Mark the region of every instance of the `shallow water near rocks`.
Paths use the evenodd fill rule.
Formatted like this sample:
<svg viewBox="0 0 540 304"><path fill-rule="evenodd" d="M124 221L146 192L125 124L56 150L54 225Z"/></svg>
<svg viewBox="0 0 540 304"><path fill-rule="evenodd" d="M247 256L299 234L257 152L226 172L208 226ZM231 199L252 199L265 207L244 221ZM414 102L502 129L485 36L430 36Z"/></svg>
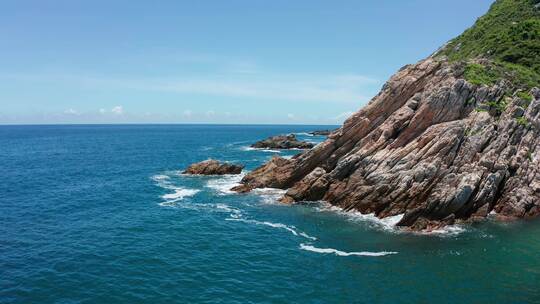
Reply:
<svg viewBox="0 0 540 304"><path fill-rule="evenodd" d="M203 177L182 175L181 170L191 163L211 158L246 164L246 170L252 170L277 153L266 150L245 149L249 144L272 135L295 132L300 139L319 142L325 137L308 136L305 132L329 127L317 126L105 125L97 126L0 126L0 177L0 303L387 303L446 303L465 302L540 303L540 220L507 223L485 222L471 226L457 227L430 236L402 233L393 229L391 220L379 221L369 215L349 214L320 203L289 206L275 202L282 192L274 189L262 189L250 194L239 195L228 191L242 176ZM279 156L289 157L301 151L280 151Z"/></svg>

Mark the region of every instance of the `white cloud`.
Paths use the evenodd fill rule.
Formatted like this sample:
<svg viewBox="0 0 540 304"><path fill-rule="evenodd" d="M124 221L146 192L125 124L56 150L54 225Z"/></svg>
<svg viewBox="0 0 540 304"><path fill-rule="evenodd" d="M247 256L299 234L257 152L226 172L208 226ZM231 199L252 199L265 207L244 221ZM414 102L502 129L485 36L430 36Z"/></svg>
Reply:
<svg viewBox="0 0 540 304"><path fill-rule="evenodd" d="M66 110L65 109L64 114L73 115L79 115L81 114L77 111L71 108Z"/></svg>
<svg viewBox="0 0 540 304"><path fill-rule="evenodd" d="M260 70L253 74L241 70L249 66L240 64L240 68L236 70L230 70L223 73L210 74L206 77L184 75L179 77L161 78L142 77L134 78L112 78L99 75L64 74L42 74L36 73L30 74L0 75L0 78L4 78L36 82L71 84L77 86L100 88L108 88L182 93L189 94L234 97L242 97L271 100L310 101L359 104L368 100L367 95L370 95L378 89L379 81L363 75L351 74L324 75L302 74L285 74L271 73Z"/></svg>
<svg viewBox="0 0 540 304"><path fill-rule="evenodd" d="M262 99L301 101L337 102L358 104L367 100L365 92L365 86L378 84L378 81L361 75L348 75L326 76L318 78L298 76L282 76L267 75L254 79L250 78L242 79L214 79L148 80L140 84L134 83L124 83L132 88L161 91L169 91L181 93L212 95L234 97L244 97Z"/></svg>
<svg viewBox="0 0 540 304"><path fill-rule="evenodd" d="M121 106L116 106L111 109L111 111L112 113L118 115L123 115L124 113L123 107Z"/></svg>
<svg viewBox="0 0 540 304"><path fill-rule="evenodd" d="M93 73L77 70L73 71L63 70L38 70L21 73L0 73L0 80L6 80L33 85L46 85L50 87L81 89L99 92L108 91L125 91L125 100L120 101L130 110L126 112L121 104L115 107L102 105L91 113L80 113L73 109L66 110L63 115L78 115L77 120L92 119L97 121L112 120L136 120L150 115L144 115L128 104L132 95L151 95L160 98L157 93L180 100L200 100L209 106L202 110L195 102L179 102L174 105L157 108L149 103L142 111L152 111L156 120L217 121L223 120L227 121L282 122L333 122L347 118L353 112L346 112L334 117L329 117L344 110L358 107L368 101L368 97L377 92L380 84L378 80L359 74L339 73L331 74L300 71L293 71L288 67L281 70L267 69L249 58L237 58L185 53L175 51L163 54L158 50L156 55L145 52L134 54L121 63L141 62L153 65L157 72L163 64L169 71L172 65L190 65L187 69L175 68L177 75L149 77L157 74L128 74L131 76L110 76L127 74ZM252 105L235 109L216 102L235 102L236 99L242 105ZM289 103L293 106L276 108L273 103L285 104ZM314 104L313 109L297 112L298 107L307 108ZM188 107L192 107L197 110L193 113ZM265 107L273 111L264 112ZM212 108L218 112L207 111Z"/></svg>

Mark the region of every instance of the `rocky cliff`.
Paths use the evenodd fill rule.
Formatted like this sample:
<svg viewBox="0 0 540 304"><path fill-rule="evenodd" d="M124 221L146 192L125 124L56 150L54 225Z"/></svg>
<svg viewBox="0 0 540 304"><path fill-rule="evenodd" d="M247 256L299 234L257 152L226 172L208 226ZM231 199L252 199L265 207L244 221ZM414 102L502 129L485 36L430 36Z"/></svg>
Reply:
<svg viewBox="0 0 540 304"><path fill-rule="evenodd" d="M505 68L505 62L485 54L467 58L451 59L447 46L430 57L415 64L403 67L383 87L380 93L363 108L346 120L341 128L331 134L326 141L292 159L275 158L244 177L241 185L233 190L242 192L261 187L289 189L281 200L286 203L323 200L348 210L372 213L381 218L404 214L398 225L414 230L430 230L459 221L467 221L485 217L494 211L501 218L531 217L540 213L540 90L531 86L518 71ZM498 0L489 12L511 2L529 5L531 10L535 9L535 1L519 0ZM457 51L463 44L456 45L454 40L449 45Z"/></svg>

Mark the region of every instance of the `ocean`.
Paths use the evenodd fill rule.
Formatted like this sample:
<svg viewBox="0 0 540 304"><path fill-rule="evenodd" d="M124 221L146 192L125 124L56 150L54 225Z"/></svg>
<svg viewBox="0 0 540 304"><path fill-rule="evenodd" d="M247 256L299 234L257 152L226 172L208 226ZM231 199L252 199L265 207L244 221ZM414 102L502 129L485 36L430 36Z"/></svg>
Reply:
<svg viewBox="0 0 540 304"><path fill-rule="evenodd" d="M202 177L181 175L181 171L190 164L210 158L246 164L245 171L252 170L276 154L288 158L301 151L250 150L249 144L272 135L296 133L300 139L321 143L324 137L306 135L307 131L325 129L329 126L241 125L48 125L44 126L0 126L0 303L459 303L540 303L540 220L503 223L490 220L472 225L451 227L431 234L404 233L393 227L396 217L378 221L374 216L343 212L320 202L288 206L277 202L282 190L262 189L248 194L238 194L228 191L242 176Z"/></svg>

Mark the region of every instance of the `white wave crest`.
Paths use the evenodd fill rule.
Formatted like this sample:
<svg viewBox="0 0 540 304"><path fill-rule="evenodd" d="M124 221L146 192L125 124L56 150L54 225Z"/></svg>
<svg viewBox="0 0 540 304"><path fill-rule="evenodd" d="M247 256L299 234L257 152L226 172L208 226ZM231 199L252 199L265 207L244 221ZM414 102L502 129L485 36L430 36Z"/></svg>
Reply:
<svg viewBox="0 0 540 304"><path fill-rule="evenodd" d="M258 195L261 199L263 203L268 204L274 204L278 203L278 201L286 192L286 190L274 188L256 188L258 189L253 189L251 192L256 195Z"/></svg>
<svg viewBox="0 0 540 304"><path fill-rule="evenodd" d="M322 212L327 211L335 212L348 218L353 221L361 221L368 222L384 230L391 231L396 231L396 224L403 218L404 214L400 214L380 219L372 213L370 214L363 214L357 211L346 211L339 207L331 205L325 202L321 202L319 206L314 209Z"/></svg>
<svg viewBox="0 0 540 304"><path fill-rule="evenodd" d="M433 235L450 236L454 236L460 234L466 230L465 228L459 225L450 225L440 228L428 231L424 231L416 232L417 234L426 235Z"/></svg>
<svg viewBox="0 0 540 304"><path fill-rule="evenodd" d="M171 178L170 177L166 175L160 174L156 175L155 175L151 177L152 180L157 181L167 180Z"/></svg>
<svg viewBox="0 0 540 304"><path fill-rule="evenodd" d="M380 252L370 252L366 251L358 252L346 252L331 248L320 248L307 244L300 244L300 249L314 252L324 254L334 254L338 256L366 256L377 257L395 254L399 253L397 252L382 251Z"/></svg>
<svg viewBox="0 0 540 304"><path fill-rule="evenodd" d="M232 188L239 185L241 180L245 175L245 173L241 174L233 175L223 175L218 178L214 178L210 180L206 183L206 187L214 190L220 195L226 195L236 193L230 190Z"/></svg>
<svg viewBox="0 0 540 304"><path fill-rule="evenodd" d="M258 151L272 153L281 153L282 151L274 149L258 148L256 148L248 146L244 146L240 148L240 149L244 151Z"/></svg>
<svg viewBox="0 0 540 304"><path fill-rule="evenodd" d="M308 136L313 136L315 135L305 132L297 132L292 134L295 134L293 135Z"/></svg>
<svg viewBox="0 0 540 304"><path fill-rule="evenodd" d="M221 210L222 210L229 213L230 218L234 219L238 219L242 217L242 211L238 209L231 207L225 204L223 204L219 203L215 205L216 209Z"/></svg>
<svg viewBox="0 0 540 304"><path fill-rule="evenodd" d="M450 225L437 229L426 231L414 232L400 229L395 225L403 218L404 214L400 214L383 218L379 218L372 213L370 214L363 214L357 211L346 211L339 207L331 205L325 202L320 202L320 206L314 208L319 212L330 211L342 215L353 221L358 221L367 222L371 224L376 228L395 233L402 233L406 232L414 234L423 235L453 236L455 236L467 230L463 226L457 225Z"/></svg>
<svg viewBox="0 0 540 304"><path fill-rule="evenodd" d="M186 188L174 185L170 180L170 176L161 174L155 175L150 178L155 181L156 185L164 189L171 190L174 192L170 193L162 194L161 198L165 200L158 205L165 206L171 206L175 203L184 199L184 198L193 196L201 190Z"/></svg>
<svg viewBox="0 0 540 304"><path fill-rule="evenodd" d="M296 236L300 236L311 240L317 240L317 238L309 235L307 233L303 232L297 230L295 226L291 226L280 223L276 223L264 221L259 221L250 219L236 218L229 218L225 220L232 221L236 221L254 224L257 225L263 225L288 231L292 234Z"/></svg>
<svg viewBox="0 0 540 304"><path fill-rule="evenodd" d="M200 190L194 189L188 189L180 187L174 189L174 193L170 193L162 195L161 197L166 200L170 201L175 200L180 200L186 197L192 196L199 192L200 192Z"/></svg>

